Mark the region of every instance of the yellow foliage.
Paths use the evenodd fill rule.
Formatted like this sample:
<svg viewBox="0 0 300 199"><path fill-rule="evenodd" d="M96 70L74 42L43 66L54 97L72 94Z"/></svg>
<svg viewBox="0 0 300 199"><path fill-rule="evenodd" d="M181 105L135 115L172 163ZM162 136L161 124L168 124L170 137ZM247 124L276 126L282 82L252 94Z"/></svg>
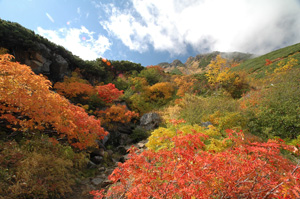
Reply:
<svg viewBox="0 0 300 199"><path fill-rule="evenodd" d="M174 144L172 140L173 137L178 135L178 132L181 132L181 136L187 135L189 134L202 133L209 136L211 138L207 139L210 140L221 136L221 134L218 130L218 129L213 126L210 126L207 128L202 127L198 125L190 125L182 124L175 127L176 126L171 126L167 128L161 127L153 131L148 139L149 140L146 146L150 149L157 151L163 149L169 149L174 147ZM222 150L221 147L220 150Z"/></svg>
<svg viewBox="0 0 300 199"><path fill-rule="evenodd" d="M224 112L216 111L216 112L208 116L208 120L214 125L217 126L220 131L223 131L227 129L243 129L244 126L245 128L247 121L246 123L246 118L239 112Z"/></svg>
<svg viewBox="0 0 300 199"><path fill-rule="evenodd" d="M274 70L274 73L282 73L287 71L294 67L294 66L298 64L298 60L292 57L289 57L286 63L284 62L286 61L282 60L276 65L280 66Z"/></svg>
<svg viewBox="0 0 300 199"><path fill-rule="evenodd" d="M130 85L131 85L133 90L136 91L142 91L148 86L148 82L147 82L146 78L140 77L133 77L135 78L130 77L129 80Z"/></svg>
<svg viewBox="0 0 300 199"><path fill-rule="evenodd" d="M146 94L149 99L155 101L163 100L167 100L171 98L174 91L174 89L173 85L169 82L159 82L161 83L157 83L147 89L147 94Z"/></svg>
<svg viewBox="0 0 300 199"><path fill-rule="evenodd" d="M169 106L165 108L161 111L159 113L164 121L166 122L172 119L179 119L180 115L180 112L182 108L178 105L173 105L175 106Z"/></svg>
<svg viewBox="0 0 300 199"><path fill-rule="evenodd" d="M231 142L230 141L226 141L212 138L210 139L210 143L205 146L205 150L208 151L221 152L223 151L231 145Z"/></svg>
<svg viewBox="0 0 300 199"><path fill-rule="evenodd" d="M208 78L208 82L213 85L215 86L219 81L219 79L224 79L226 76L226 71L228 71L229 67L227 61L227 60L222 58L221 55L218 55L215 60L212 60L208 66L208 71L206 75ZM219 76L222 71L221 77L219 77Z"/></svg>

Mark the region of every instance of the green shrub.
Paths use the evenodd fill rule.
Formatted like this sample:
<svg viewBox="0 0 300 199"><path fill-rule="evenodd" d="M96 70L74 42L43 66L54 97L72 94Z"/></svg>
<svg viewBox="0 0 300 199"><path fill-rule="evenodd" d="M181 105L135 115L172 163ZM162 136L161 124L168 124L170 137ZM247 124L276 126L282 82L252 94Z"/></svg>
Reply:
<svg viewBox="0 0 300 199"><path fill-rule="evenodd" d="M207 122L204 117L206 117L206 118L217 111L223 112L227 111L228 112L233 112L237 110L238 106L237 102L233 99L229 97L216 96L206 97L208 98L203 97L199 97L190 95L186 95L183 99L179 105L180 106L182 107L179 118L183 118L188 122L186 123L196 124L200 124L203 122Z"/></svg>
<svg viewBox="0 0 300 199"><path fill-rule="evenodd" d="M132 140L133 138L133 142L138 142L148 138L150 136L150 132L148 131L147 131L141 127L139 127L139 126L135 128L130 136L131 138Z"/></svg>
<svg viewBox="0 0 300 199"><path fill-rule="evenodd" d="M139 76L145 78L149 84L149 85L153 85L161 81L162 81L163 77L160 71L155 68L147 68L143 69L140 73Z"/></svg>
<svg viewBox="0 0 300 199"><path fill-rule="evenodd" d="M300 72L298 69L282 75L277 78L270 87L265 90L265 93L262 99L256 107L248 110L246 113L249 120L248 127L253 134L258 135L265 138L271 138L276 136L285 139L296 139L300 134L300 89L299 78Z"/></svg>
<svg viewBox="0 0 300 199"><path fill-rule="evenodd" d="M87 159L85 153L75 153L70 146L63 146L53 140L43 136L31 140L29 140L21 144L16 143L15 141L3 142L0 145L0 195L10 198L59 198L72 191L71 186L75 184L75 178L81 174L80 170L87 165Z"/></svg>

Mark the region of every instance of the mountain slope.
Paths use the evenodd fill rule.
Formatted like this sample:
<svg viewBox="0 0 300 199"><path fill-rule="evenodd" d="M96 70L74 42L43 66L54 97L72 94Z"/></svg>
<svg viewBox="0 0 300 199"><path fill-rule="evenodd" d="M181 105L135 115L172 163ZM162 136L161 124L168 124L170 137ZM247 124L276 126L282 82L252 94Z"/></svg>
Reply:
<svg viewBox="0 0 300 199"><path fill-rule="evenodd" d="M299 55L300 49L300 43L299 43L287 47L276 50L261 56L251 59L245 61L238 66L231 69L233 71L243 71L248 73L257 78L260 78L265 76L266 72L271 72L278 66L276 66L279 61L288 58L289 56L293 56L297 59L300 60L300 53Z"/></svg>
<svg viewBox="0 0 300 199"><path fill-rule="evenodd" d="M206 66L211 62L211 60L216 58L216 56L220 54L223 58L225 58L234 62L242 62L249 59L253 57L253 56L254 55L245 53L237 52L222 52L216 51L214 52L196 55L195 57L190 56L184 64L179 60L175 60L171 63L168 63L164 62L157 65L161 66L164 70L166 72L168 72L176 74L190 74L201 73L205 71L206 70Z"/></svg>

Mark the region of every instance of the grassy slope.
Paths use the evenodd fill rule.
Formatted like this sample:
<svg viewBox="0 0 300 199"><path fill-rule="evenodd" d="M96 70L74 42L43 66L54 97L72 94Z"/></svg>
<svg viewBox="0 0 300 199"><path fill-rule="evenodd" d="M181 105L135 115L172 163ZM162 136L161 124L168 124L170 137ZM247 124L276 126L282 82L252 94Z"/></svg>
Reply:
<svg viewBox="0 0 300 199"><path fill-rule="evenodd" d="M276 67L279 60L275 61L277 58L281 58L285 59L289 56L291 56L299 60L300 60L300 43L299 43L280 49L276 50L266 54L246 61L238 66L230 70L235 71L244 71L256 78L261 78L265 76L266 72L270 72L274 70ZM265 65L266 61L266 59L273 61L273 63L267 66Z"/></svg>

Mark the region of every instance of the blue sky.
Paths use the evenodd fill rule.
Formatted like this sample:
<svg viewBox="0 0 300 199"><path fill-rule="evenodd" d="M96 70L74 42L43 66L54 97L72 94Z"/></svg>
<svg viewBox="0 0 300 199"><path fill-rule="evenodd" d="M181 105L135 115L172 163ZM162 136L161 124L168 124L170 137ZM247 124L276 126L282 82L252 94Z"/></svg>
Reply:
<svg viewBox="0 0 300 199"><path fill-rule="evenodd" d="M144 66L155 65L161 62L171 62L175 59L179 59L184 63L189 56L215 51L231 52L236 51L258 54L263 54L273 50L300 42L300 0L182 0L0 0L0 18L18 23L27 28L32 30L53 42L63 46L74 54L85 60L93 60L99 57L103 57L113 60L127 60L140 63Z"/></svg>

